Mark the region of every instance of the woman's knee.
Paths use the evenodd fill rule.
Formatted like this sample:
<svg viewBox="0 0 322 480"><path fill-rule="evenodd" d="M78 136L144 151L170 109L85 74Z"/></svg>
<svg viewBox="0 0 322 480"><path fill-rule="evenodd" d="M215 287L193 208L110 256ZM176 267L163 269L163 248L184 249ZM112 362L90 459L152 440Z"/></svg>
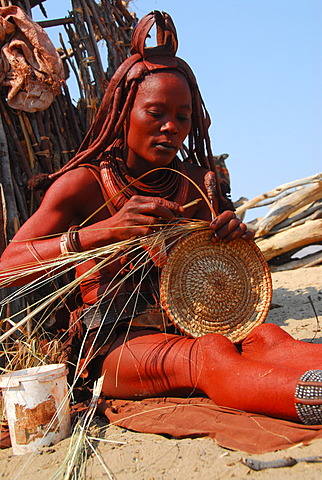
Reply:
<svg viewBox="0 0 322 480"><path fill-rule="evenodd" d="M198 354L201 356L209 356L215 360L222 359L224 355L234 355L239 354L239 352L235 345L226 337L220 334L213 333L207 334L197 338L196 341L196 345L198 349Z"/></svg>
<svg viewBox="0 0 322 480"><path fill-rule="evenodd" d="M280 327L274 324L270 323L264 323L254 328L250 334L246 338L243 342L244 343L258 341L266 344L272 346L279 344L281 341L292 340L292 337Z"/></svg>

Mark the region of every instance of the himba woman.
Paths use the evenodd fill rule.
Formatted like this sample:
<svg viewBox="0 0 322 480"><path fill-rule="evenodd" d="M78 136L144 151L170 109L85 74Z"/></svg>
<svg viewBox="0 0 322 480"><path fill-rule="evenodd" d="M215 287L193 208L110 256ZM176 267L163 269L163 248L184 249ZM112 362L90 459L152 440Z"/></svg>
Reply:
<svg viewBox="0 0 322 480"><path fill-rule="evenodd" d="M158 230L160 223L170 223L182 217L209 221L213 234L212 242L228 242L241 237L251 242L252 235L232 211L230 203L221 192L218 177L214 205L217 215L213 221L205 201L182 208L201 195L185 176L191 178L206 193L204 178L209 170L215 172L208 134L209 118L190 67L176 55L177 43L175 28L169 15L155 11L143 18L134 31L131 56L117 70L108 87L96 118L76 156L59 171L40 180L51 184L39 209L21 228L3 254L1 262L2 271L21 267L64 255L70 251L85 251L138 237L144 237ZM263 324L255 327L245 340L236 345L222 335L212 333L195 338L179 334L165 320L165 313L156 308L159 270L156 266L143 278L128 274L130 260L123 258L86 277L80 285L83 306L73 325L82 336L79 348L91 353L91 363L83 365L83 373L96 378L104 373L103 394L115 398L153 397L169 395L186 396L194 393L206 395L219 405L310 424L322 424L322 346L295 340L274 324ZM152 24L156 24L158 46L150 48L145 47L145 40ZM76 266L76 276L84 275L98 260L91 259ZM187 137L189 158L182 163L176 155ZM140 283L140 294L131 297ZM34 280L30 274L23 283ZM91 308L99 299L99 308Z"/></svg>

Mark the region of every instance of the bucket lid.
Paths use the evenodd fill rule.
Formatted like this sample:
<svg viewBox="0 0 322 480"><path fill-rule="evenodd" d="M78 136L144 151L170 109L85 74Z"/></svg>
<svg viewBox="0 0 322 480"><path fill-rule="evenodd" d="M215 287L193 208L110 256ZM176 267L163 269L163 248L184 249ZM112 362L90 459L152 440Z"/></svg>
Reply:
<svg viewBox="0 0 322 480"><path fill-rule="evenodd" d="M66 364L48 364L50 365L45 365L33 367L26 369L19 370L10 372L0 376L0 388L4 389L9 388L18 387L21 382L31 381L46 382L67 375L68 371Z"/></svg>

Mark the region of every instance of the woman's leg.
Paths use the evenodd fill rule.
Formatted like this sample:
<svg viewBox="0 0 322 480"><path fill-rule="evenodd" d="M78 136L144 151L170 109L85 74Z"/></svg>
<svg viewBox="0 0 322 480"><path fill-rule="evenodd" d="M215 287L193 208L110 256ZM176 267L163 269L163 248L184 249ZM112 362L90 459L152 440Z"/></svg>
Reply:
<svg viewBox="0 0 322 480"><path fill-rule="evenodd" d="M268 365L262 362L244 358L230 341L221 335L211 334L195 339L148 331L131 332L126 341L122 335L115 343L101 364L101 371L106 373L102 392L107 396L121 398L132 398L171 395L188 395L194 392L203 392L219 405L299 421L295 405L295 394L302 372L289 367L285 368L278 365Z"/></svg>
<svg viewBox="0 0 322 480"><path fill-rule="evenodd" d="M250 360L260 361L276 365L280 365L289 366L302 372L303 373L310 369L322 369L322 344L314 344L296 340L290 335L277 325L268 323L255 327L254 329L241 344L242 356Z"/></svg>
<svg viewBox="0 0 322 480"><path fill-rule="evenodd" d="M102 373L105 372L103 391L107 396L118 398L127 398L161 396L170 393L180 395L188 395L197 389L196 380L198 373L196 362L196 341L185 337L163 333L159 333L154 330L143 330L120 335L111 348L101 364Z"/></svg>

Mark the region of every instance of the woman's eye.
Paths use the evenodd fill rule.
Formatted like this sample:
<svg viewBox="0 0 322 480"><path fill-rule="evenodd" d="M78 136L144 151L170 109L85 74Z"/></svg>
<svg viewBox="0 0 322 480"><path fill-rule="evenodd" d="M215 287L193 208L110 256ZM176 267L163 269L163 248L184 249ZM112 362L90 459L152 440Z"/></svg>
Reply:
<svg viewBox="0 0 322 480"><path fill-rule="evenodd" d="M191 118L185 115L178 115L178 120L183 121L189 121L190 119Z"/></svg>
<svg viewBox="0 0 322 480"><path fill-rule="evenodd" d="M148 114L155 118L157 118L161 117L161 113L160 112L152 111L148 111Z"/></svg>

